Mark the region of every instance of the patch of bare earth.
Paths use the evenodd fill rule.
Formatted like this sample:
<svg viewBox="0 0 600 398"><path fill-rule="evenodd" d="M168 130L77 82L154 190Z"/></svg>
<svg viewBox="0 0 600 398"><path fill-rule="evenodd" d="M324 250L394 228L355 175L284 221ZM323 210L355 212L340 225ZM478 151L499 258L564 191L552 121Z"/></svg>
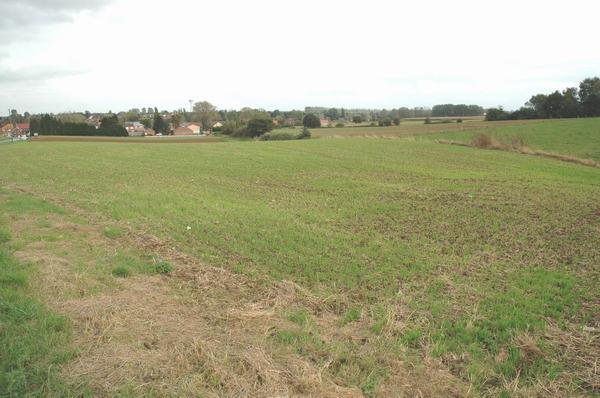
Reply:
<svg viewBox="0 0 600 398"><path fill-rule="evenodd" d="M357 397L363 395L358 381L342 377L329 370L336 354L326 351L318 361L312 356L301 355L289 347L276 343L273 338L274 331L295 326L281 315L289 308L300 307L308 309L324 341L362 341L365 354L372 349L364 327L338 327L340 298L316 298L310 292L291 282L254 279L200 263L194 258L178 251L173 244L136 231L129 231L127 238L112 240L103 236L98 226L73 223L65 216L49 216L50 230L63 238L27 243L16 253L21 259L36 264L40 270L37 282L41 296L55 310L71 319L74 331L73 344L79 354L61 373L71 384L88 384L96 396L112 396L124 386L141 394L189 396L271 396ZM406 363L380 348L379 355L387 373L374 392L376 396L412 397L449 396L460 397L470 395L466 384L451 374L440 361L426 359L422 367ZM173 264L174 272L167 276L138 275L123 279L108 276L106 281L92 271L99 252L113 253L116 246L131 246L141 253L157 255ZM28 216L13 220L12 227L18 237L39 232L38 219ZM393 318L391 328L402 320Z"/></svg>

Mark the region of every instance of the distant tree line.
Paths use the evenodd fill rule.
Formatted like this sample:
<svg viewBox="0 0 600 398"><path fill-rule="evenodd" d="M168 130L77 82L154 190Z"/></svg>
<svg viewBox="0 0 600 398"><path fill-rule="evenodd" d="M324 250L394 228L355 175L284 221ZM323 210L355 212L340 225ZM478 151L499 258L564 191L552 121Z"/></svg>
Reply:
<svg viewBox="0 0 600 398"><path fill-rule="evenodd" d="M431 113L431 117L444 117L467 116L483 116L485 112L484 108L480 106L476 105L456 104L441 104L433 106Z"/></svg>
<svg viewBox="0 0 600 398"><path fill-rule="evenodd" d="M126 129L120 123L117 115L109 115L101 119L101 123L99 128L84 123L74 122L66 122L47 114L40 117L32 117L30 120L30 132L34 134L43 135L83 136L128 136Z"/></svg>
<svg viewBox="0 0 600 398"><path fill-rule="evenodd" d="M301 118L306 114L313 114L319 117L324 117L333 120L344 120L349 121L360 120L361 122L378 122L387 119L391 120L409 118L418 118L431 116L432 109L424 107L416 107L412 108L404 107L389 109L356 109L336 108L314 107L305 107L304 114Z"/></svg>
<svg viewBox="0 0 600 398"><path fill-rule="evenodd" d="M550 94L539 94L532 96L528 102L522 107L515 111L506 111L500 107L488 109L486 116L486 120L490 121L507 120L530 119L570 118L581 117L589 117L600 116L600 77L585 78L578 87L570 87L565 89L561 92L558 90Z"/></svg>

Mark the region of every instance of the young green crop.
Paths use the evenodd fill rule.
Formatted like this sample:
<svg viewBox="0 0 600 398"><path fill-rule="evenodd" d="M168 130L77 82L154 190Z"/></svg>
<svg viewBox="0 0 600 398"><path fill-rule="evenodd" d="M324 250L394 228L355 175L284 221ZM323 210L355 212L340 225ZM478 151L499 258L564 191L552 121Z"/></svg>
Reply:
<svg viewBox="0 0 600 398"><path fill-rule="evenodd" d="M499 380L519 377L526 384L555 373L552 356L525 362L515 339L525 332L540 337L549 318L555 322L582 322L594 308L590 303L597 302L597 260L600 256L596 224L600 191L600 169L519 154L402 140L315 140L271 142L231 142L206 145L134 145L99 143L34 143L0 147L0 157L21 167L0 171L0 181L34 191L41 196L61 200L116 224L123 223L173 241L178 248L210 264L254 276L293 280L322 298L338 295L348 299L339 311L337 328L362 328L369 338L383 339L391 350L419 357L433 355L444 359L454 356L467 358L452 371L484 393L500 393ZM371 394L386 375L376 356L364 357L333 345L324 345L306 325L311 325L308 315L292 311L286 315L291 327L276 331L273 341L311 359L324 351L334 353L329 372L360 380L364 392ZM100 264L104 273L126 260L117 253ZM404 318L396 319L386 309L396 306L405 309ZM130 269L152 271L149 265L136 260L130 263Z"/></svg>

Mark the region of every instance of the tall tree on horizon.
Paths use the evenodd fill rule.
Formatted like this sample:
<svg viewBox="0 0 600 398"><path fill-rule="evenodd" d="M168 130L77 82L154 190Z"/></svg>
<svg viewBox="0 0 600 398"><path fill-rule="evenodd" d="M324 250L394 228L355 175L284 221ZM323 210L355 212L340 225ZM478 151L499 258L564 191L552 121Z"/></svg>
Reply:
<svg viewBox="0 0 600 398"><path fill-rule="evenodd" d="M194 104L193 109L199 122L201 123L203 130L211 130L213 125L218 120L218 115L217 108L208 101L201 101Z"/></svg>

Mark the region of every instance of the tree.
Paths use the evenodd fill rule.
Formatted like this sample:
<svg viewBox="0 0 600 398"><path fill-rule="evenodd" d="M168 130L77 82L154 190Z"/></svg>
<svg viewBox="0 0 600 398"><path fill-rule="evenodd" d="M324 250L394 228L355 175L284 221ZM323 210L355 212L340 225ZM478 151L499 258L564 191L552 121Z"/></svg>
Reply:
<svg viewBox="0 0 600 398"><path fill-rule="evenodd" d="M181 122L181 115L179 114L174 114L171 119L171 122L173 126L173 128L177 128L180 126Z"/></svg>
<svg viewBox="0 0 600 398"><path fill-rule="evenodd" d="M585 79L580 83L579 90L579 95L581 103L581 109L583 116L600 116L600 78L595 77Z"/></svg>
<svg viewBox="0 0 600 398"><path fill-rule="evenodd" d="M338 118L338 110L335 108L331 108L324 112L325 117L329 118L331 120L337 120Z"/></svg>
<svg viewBox="0 0 600 398"><path fill-rule="evenodd" d="M157 111L154 112L153 122L152 126L156 133L165 134L169 134L170 131L167 123Z"/></svg>
<svg viewBox="0 0 600 398"><path fill-rule="evenodd" d="M148 129L152 127L152 120L151 120L147 118L143 118L145 119L141 119L140 122L141 123L145 126L144 127Z"/></svg>
<svg viewBox="0 0 600 398"><path fill-rule="evenodd" d="M272 130L273 128L273 123L270 118L262 117L256 117L250 120L249 120L245 130L245 135L251 137L257 137L262 135Z"/></svg>
<svg viewBox="0 0 600 398"><path fill-rule="evenodd" d="M101 119L101 123L98 131L99 135L114 136L128 136L127 130L122 126L120 124L117 115L112 114Z"/></svg>
<svg viewBox="0 0 600 398"><path fill-rule="evenodd" d="M566 88L562 93L563 100L562 102L561 117L566 118L571 118L578 117L581 112L578 93L578 89L574 87Z"/></svg>
<svg viewBox="0 0 600 398"><path fill-rule="evenodd" d="M321 127L320 119L315 115L310 113L304 116L303 121L303 126L309 128L316 128Z"/></svg>
<svg viewBox="0 0 600 398"><path fill-rule="evenodd" d="M201 101L194 104L193 109L196 115L198 120L202 126L203 130L211 130L213 125L217 121L218 117L217 108L209 102L205 101Z"/></svg>
<svg viewBox="0 0 600 398"><path fill-rule="evenodd" d="M386 117L378 120L378 125L381 127L386 126L391 126L392 124L392 119L388 117Z"/></svg>
<svg viewBox="0 0 600 398"><path fill-rule="evenodd" d="M223 126L221 132L222 134L236 136L244 135L243 132L244 129L242 123L237 120L235 120L231 119L233 120L226 120L223 124Z"/></svg>
<svg viewBox="0 0 600 398"><path fill-rule="evenodd" d="M506 120L507 116L506 117L506 112L501 108L503 107L499 107L497 108L491 108L487 110L486 115L486 119L487 121L491 121Z"/></svg>
<svg viewBox="0 0 600 398"><path fill-rule="evenodd" d="M84 123L86 119L84 115L80 113L64 113L57 115L58 119L64 123Z"/></svg>
<svg viewBox="0 0 600 398"><path fill-rule="evenodd" d="M531 106L536 112L539 118L543 118L547 117L547 110L546 105L547 95L541 94L533 95L526 104L527 106Z"/></svg>
<svg viewBox="0 0 600 398"><path fill-rule="evenodd" d="M363 122L363 120L362 116L358 115L352 117L352 122L358 124Z"/></svg>
<svg viewBox="0 0 600 398"><path fill-rule="evenodd" d="M596 77L592 78L587 78L583 80L580 84L579 89L579 96L582 103L586 102L589 96L596 94L600 94L600 78Z"/></svg>
<svg viewBox="0 0 600 398"><path fill-rule="evenodd" d="M484 111L482 107L477 105L455 104L443 104L439 105L435 105L432 109L431 116L436 117L468 116L479 116L483 115Z"/></svg>

